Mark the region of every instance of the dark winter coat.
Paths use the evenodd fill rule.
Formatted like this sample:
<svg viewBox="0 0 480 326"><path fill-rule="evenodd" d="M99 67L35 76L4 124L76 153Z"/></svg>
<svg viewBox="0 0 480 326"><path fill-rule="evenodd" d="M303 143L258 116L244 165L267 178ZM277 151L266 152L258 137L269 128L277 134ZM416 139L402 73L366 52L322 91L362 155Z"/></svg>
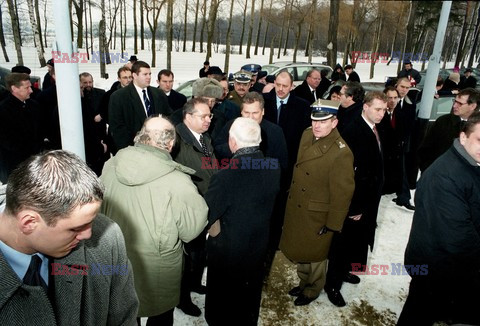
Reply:
<svg viewBox="0 0 480 326"><path fill-rule="evenodd" d="M177 110L182 109L187 100L186 96L172 89L167 97L169 106L173 111Z"/></svg>
<svg viewBox="0 0 480 326"><path fill-rule="evenodd" d="M466 151L456 138L450 149L436 160L422 175L418 183L415 199L416 208L409 239L405 254L405 265L419 265L428 264L428 276L457 275L462 278L477 278L477 283L480 279L480 167Z"/></svg>
<svg viewBox="0 0 480 326"><path fill-rule="evenodd" d="M334 231L340 231L347 214L354 188L353 154L335 128L328 136L315 141L311 128L307 128L303 134L298 154L298 159L295 165L292 183L289 192L282 235L280 244L280 248L287 258L296 262L319 262L327 259L333 232L328 232L320 236L318 232L325 226Z"/></svg>
<svg viewBox="0 0 480 326"><path fill-rule="evenodd" d="M305 100L311 105L314 101L315 103L315 98L306 80L302 83L302 84L296 87L292 92L295 96L299 97ZM321 99L324 92L320 88L320 87L315 88L315 92L317 99Z"/></svg>
<svg viewBox="0 0 480 326"><path fill-rule="evenodd" d="M233 157L237 162L213 175L205 199L209 207L209 225L213 224L216 220L220 220L221 230L217 237L208 237L207 245L208 265L205 317L209 325L257 325L263 281L264 265L269 235L270 218L275 200L279 187L281 171L279 165L269 164L269 168L257 169L246 162L265 159L263 154L258 150L252 153L240 154Z"/></svg>
<svg viewBox="0 0 480 326"><path fill-rule="evenodd" d="M363 108L363 103L361 102L357 102L344 109L341 105L339 108L337 117L338 121L338 123L337 128L341 135L346 127L348 127L357 117L361 116L361 115Z"/></svg>
<svg viewBox="0 0 480 326"><path fill-rule="evenodd" d="M353 71L349 74L347 81L354 82L359 82L360 84L360 78L357 72Z"/></svg>

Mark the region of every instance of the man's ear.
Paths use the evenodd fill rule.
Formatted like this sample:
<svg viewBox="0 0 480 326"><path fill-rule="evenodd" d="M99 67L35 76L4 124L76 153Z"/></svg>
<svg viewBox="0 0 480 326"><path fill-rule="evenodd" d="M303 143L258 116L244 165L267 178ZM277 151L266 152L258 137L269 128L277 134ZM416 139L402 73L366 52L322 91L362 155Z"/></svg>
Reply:
<svg viewBox="0 0 480 326"><path fill-rule="evenodd" d="M28 209L24 209L26 210L21 210L17 215L18 224L21 232L25 234L30 234L42 223L42 219L40 215L40 214L35 211Z"/></svg>

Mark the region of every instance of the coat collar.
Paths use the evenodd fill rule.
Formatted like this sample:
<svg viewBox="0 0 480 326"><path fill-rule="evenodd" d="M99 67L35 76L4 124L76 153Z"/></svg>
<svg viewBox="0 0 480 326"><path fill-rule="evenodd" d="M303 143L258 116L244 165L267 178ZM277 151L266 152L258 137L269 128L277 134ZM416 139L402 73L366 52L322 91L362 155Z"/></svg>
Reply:
<svg viewBox="0 0 480 326"><path fill-rule="evenodd" d="M192 133L184 123L182 122L176 126L176 130L178 134L184 142L191 145L197 149L198 151L202 152L202 149L199 143L196 139ZM208 145L210 138L208 134L209 133L203 133L204 138L207 145L208 146L210 145Z"/></svg>
<svg viewBox="0 0 480 326"><path fill-rule="evenodd" d="M302 156L298 158L297 164L320 157L327 153L332 146L340 137L339 131L335 128L330 134L323 138L316 140L314 140L313 132L311 128L308 129L308 136L306 144L307 150L303 151Z"/></svg>

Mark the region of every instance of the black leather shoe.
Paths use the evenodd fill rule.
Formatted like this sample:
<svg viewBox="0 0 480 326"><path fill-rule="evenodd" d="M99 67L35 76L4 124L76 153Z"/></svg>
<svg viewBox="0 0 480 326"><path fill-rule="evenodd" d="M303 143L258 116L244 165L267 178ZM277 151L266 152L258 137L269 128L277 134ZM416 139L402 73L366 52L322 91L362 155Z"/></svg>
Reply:
<svg viewBox="0 0 480 326"><path fill-rule="evenodd" d="M302 294L300 294L297 298L296 300L295 298L294 305L297 306L304 306L309 304L317 298L311 298L307 297Z"/></svg>
<svg viewBox="0 0 480 326"><path fill-rule="evenodd" d="M325 291L327 294L329 301L333 304L338 307L342 307L346 306L346 303L342 295L339 290L333 289L325 289Z"/></svg>
<svg viewBox="0 0 480 326"><path fill-rule="evenodd" d="M360 278L356 275L349 273L344 277L343 281L348 283L355 284L361 283L360 282Z"/></svg>
<svg viewBox="0 0 480 326"><path fill-rule="evenodd" d="M297 286L293 288L287 293L291 296L293 296L297 297L301 295L303 291L303 289L298 286Z"/></svg>
<svg viewBox="0 0 480 326"><path fill-rule="evenodd" d="M176 307L183 311L186 315L195 316L193 317L198 317L201 315L201 311L192 301L185 303L181 303Z"/></svg>
<svg viewBox="0 0 480 326"><path fill-rule="evenodd" d="M193 292L195 292L202 295L206 294L206 286L202 285L195 287L190 290Z"/></svg>
<svg viewBox="0 0 480 326"><path fill-rule="evenodd" d="M410 211L415 211L415 206L411 205L410 203L402 204L397 203L396 205L400 207L404 208Z"/></svg>

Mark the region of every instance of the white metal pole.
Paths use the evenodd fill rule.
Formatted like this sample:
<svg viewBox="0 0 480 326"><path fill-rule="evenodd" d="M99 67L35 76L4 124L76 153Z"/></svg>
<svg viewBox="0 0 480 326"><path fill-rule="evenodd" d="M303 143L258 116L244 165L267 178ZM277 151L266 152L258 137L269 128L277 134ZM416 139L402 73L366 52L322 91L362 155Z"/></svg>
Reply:
<svg viewBox="0 0 480 326"><path fill-rule="evenodd" d="M63 149L73 152L85 161L85 153L80 92L78 63L72 62L75 61L74 50L72 43L70 21L70 13L67 0L54 0L53 5L53 11L55 24L56 42L56 47L57 53L53 53L56 80L58 105L62 143Z"/></svg>
<svg viewBox="0 0 480 326"><path fill-rule="evenodd" d="M422 98L420 105L418 117L422 119L429 119L430 117L435 92L435 88L439 72L441 55L445 36L445 32L447 27L452 1L444 1L443 4L436 34L433 52L429 59L428 67L423 92Z"/></svg>

